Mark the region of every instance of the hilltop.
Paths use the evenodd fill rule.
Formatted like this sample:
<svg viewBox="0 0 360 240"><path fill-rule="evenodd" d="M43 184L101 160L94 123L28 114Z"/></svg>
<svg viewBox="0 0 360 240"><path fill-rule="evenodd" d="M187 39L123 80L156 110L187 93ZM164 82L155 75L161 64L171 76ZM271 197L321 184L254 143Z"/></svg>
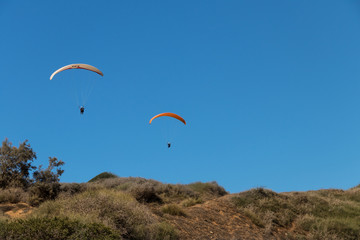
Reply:
<svg viewBox="0 0 360 240"><path fill-rule="evenodd" d="M234 194L230 194L215 182L183 184L165 184L154 180L132 177L124 178L108 173L102 173L87 183L62 183L60 192L56 199L35 204L28 199L26 193L18 189L0 190L0 219L2 227L0 231L0 239L82 239L360 239L360 186L347 190L339 190L333 189L303 192L277 193L268 189L258 188Z"/></svg>

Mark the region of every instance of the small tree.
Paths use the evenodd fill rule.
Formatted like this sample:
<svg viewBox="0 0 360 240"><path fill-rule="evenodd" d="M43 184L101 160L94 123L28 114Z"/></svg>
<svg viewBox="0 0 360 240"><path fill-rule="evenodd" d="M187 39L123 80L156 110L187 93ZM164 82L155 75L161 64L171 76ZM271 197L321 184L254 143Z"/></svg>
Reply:
<svg viewBox="0 0 360 240"><path fill-rule="evenodd" d="M55 199L60 191L60 177L64 171L60 168L64 163L64 162L54 157L53 158L49 157L49 164L46 169L42 169L42 165L39 166L37 170L33 173L34 183L30 189L31 194L33 195L32 200L32 205L36 205L45 200L50 199Z"/></svg>
<svg viewBox="0 0 360 240"><path fill-rule="evenodd" d="M49 166L43 170L41 164L38 168L31 165L36 158L36 154L27 142L27 140L20 144L18 148L14 146L6 138L5 140L0 148L0 189L4 189L14 187L21 188L32 195L31 201L34 205L48 199L54 199L60 191L60 177L64 171L60 167L64 165L64 162L54 157L53 158L49 157ZM32 172L33 179L30 177Z"/></svg>
<svg viewBox="0 0 360 240"><path fill-rule="evenodd" d="M36 159L36 154L27 142L27 140L20 144L18 148L11 145L13 144L6 139L4 140L0 149L0 188L19 187L25 189L32 183L32 179L30 177L30 172L36 169L36 167L32 166L32 162Z"/></svg>
<svg viewBox="0 0 360 240"><path fill-rule="evenodd" d="M55 157L51 158L50 156L49 158L49 166L45 169L43 170L41 164L38 168L33 174L34 179L35 183L52 183L56 182L57 184L60 180L60 177L64 171L60 168L59 167L63 166L65 163L63 161L59 160ZM56 172L52 172L54 171L57 167Z"/></svg>

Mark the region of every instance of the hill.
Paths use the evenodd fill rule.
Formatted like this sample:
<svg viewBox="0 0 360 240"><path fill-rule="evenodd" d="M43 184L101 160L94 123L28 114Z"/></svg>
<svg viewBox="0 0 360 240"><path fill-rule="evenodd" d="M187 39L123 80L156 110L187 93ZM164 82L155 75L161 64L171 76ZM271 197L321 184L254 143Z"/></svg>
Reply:
<svg viewBox="0 0 360 240"><path fill-rule="evenodd" d="M111 174L103 174L89 183L61 183L61 192L55 200L44 202L38 206L30 206L31 201L25 198L26 194L19 191L0 191L0 239L88 239L360 239L360 186L347 190L333 189L303 192L276 193L268 189L258 188L231 195L215 182L183 184L164 184L154 180L139 178L127 178L115 177Z"/></svg>

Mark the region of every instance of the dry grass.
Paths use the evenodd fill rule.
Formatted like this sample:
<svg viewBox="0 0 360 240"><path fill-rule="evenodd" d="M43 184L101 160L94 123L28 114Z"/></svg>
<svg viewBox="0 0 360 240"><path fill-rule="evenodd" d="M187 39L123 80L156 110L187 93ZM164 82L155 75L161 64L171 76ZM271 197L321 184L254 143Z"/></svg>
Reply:
<svg viewBox="0 0 360 240"><path fill-rule="evenodd" d="M186 214L182 208L176 204L166 204L168 205L164 205L161 209L162 212L168 214L175 216L181 216L185 217L186 215Z"/></svg>
<svg viewBox="0 0 360 240"><path fill-rule="evenodd" d="M214 182L201 183L203 182L197 182L189 184L187 186L194 191L200 194L210 198L210 199L216 197L224 196L225 195L229 193L223 188L224 187L219 186L217 182L213 181Z"/></svg>
<svg viewBox="0 0 360 240"><path fill-rule="evenodd" d="M73 220L66 218L53 217L55 218L34 218L10 220L0 220L1 227L0 230L0 239L17 239L21 240L42 239L50 239L59 240L66 239L70 240L81 239L91 239L114 240L122 239L122 237L111 229L101 224L95 223L83 223L77 220Z"/></svg>
<svg viewBox="0 0 360 240"><path fill-rule="evenodd" d="M53 217L58 216L65 217L85 223L99 223L116 230L120 235L127 239L158 239L158 234L164 234L164 224L160 224L152 214L149 209L135 200L130 194L119 191L108 189L102 189L100 190L91 190L75 195L70 198L65 198L54 201L50 201L43 204L31 215L34 217ZM170 231L171 226L166 228L172 238L169 239L176 239L176 234L174 230Z"/></svg>
<svg viewBox="0 0 360 240"><path fill-rule="evenodd" d="M193 206L197 204L200 204L204 202L202 199L203 198L188 198L181 202L181 205L185 207L189 207Z"/></svg>
<svg viewBox="0 0 360 240"><path fill-rule="evenodd" d="M301 192L283 193L279 194L267 189L258 188L237 194L233 199L235 205L257 225L264 228L269 231L275 226L289 228L295 224L297 232L310 233L312 239L360 239L360 191L353 189L347 191L330 189L317 191Z"/></svg>
<svg viewBox="0 0 360 240"><path fill-rule="evenodd" d="M130 193L133 196L141 203L157 203L161 204L166 203L172 203L174 202L179 203L187 199L211 199L228 194L224 189L215 182L204 183L198 182L186 185L182 184L164 184L154 180L135 177L123 178L119 177L117 178L111 178L103 179L90 183L86 183L83 187L88 190L93 189L115 189Z"/></svg>
<svg viewBox="0 0 360 240"><path fill-rule="evenodd" d="M1 210L0 217L1 224L6 224L5 229L16 232L18 228L25 234L34 234L23 229L20 225L37 226L43 230L49 227L63 231L75 231L68 236L80 236L81 231L91 235L98 231L105 235L103 239L178 239L179 235L172 225L164 221L171 219L189 220L193 209L202 209L201 205L194 208L183 209L229 194L215 182L183 184L164 184L155 180L131 177L123 178L106 175L89 183L62 183L60 189L60 193L55 200L45 202L22 221L8 221ZM280 229L287 229L289 239L360 239L360 187L358 186L346 191L334 189L304 192L277 193L268 189L258 188L236 194L231 198L233 203L225 208L231 210L234 206L250 219L255 224L259 226L264 236L271 236ZM7 203L30 202L33 196L21 189L14 188L12 189L0 190L0 203ZM53 239L59 233L50 230ZM185 217L183 218L172 218L166 214ZM1 234L7 234L4 229Z"/></svg>
<svg viewBox="0 0 360 240"><path fill-rule="evenodd" d="M13 203L24 202L28 202L29 198L29 194L22 189L20 188L9 188L5 189L0 189L0 203Z"/></svg>

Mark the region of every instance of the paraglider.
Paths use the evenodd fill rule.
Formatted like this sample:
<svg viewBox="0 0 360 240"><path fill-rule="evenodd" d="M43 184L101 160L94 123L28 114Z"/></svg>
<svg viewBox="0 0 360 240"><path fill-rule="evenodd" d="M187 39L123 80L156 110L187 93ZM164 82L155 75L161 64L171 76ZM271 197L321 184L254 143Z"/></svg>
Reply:
<svg viewBox="0 0 360 240"><path fill-rule="evenodd" d="M80 114L84 114L85 106L87 99L89 96L94 84L91 80L95 78L91 77L90 77L86 75L82 77L83 74L79 74L82 76L78 79L72 79L71 82L75 89L74 89L77 96L78 105L80 105L79 110L80 108ZM103 76L103 73L97 68L93 66L86 64L80 63L76 63L78 64L73 64L67 65L58 69L54 72L51 74L50 79L51 80L59 73L66 70L75 69L81 69L90 71L96 73L101 76ZM76 83L79 86L75 87Z"/></svg>
<svg viewBox="0 0 360 240"><path fill-rule="evenodd" d="M65 71L63 70L74 69L83 69L87 70L92 71L99 74L99 75L103 76L103 74L100 70L93 66L87 64L83 64L79 63L80 64L72 64L64 66L57 70L50 76L50 80L52 80L53 77L60 72Z"/></svg>
<svg viewBox="0 0 360 240"><path fill-rule="evenodd" d="M150 119L149 124L151 124L154 119L165 116L171 117L177 119L182 122L186 125L186 121L183 118L176 114L167 112L168 113L162 113L157 115Z"/></svg>
<svg viewBox="0 0 360 240"><path fill-rule="evenodd" d="M161 117L166 117L164 116L174 118L180 121L185 125L186 125L186 121L180 116L174 113L172 113L166 112L168 113L163 113L156 115L150 119L149 124L151 124L154 119ZM167 147L170 148L171 146L171 142L169 141L167 141Z"/></svg>

